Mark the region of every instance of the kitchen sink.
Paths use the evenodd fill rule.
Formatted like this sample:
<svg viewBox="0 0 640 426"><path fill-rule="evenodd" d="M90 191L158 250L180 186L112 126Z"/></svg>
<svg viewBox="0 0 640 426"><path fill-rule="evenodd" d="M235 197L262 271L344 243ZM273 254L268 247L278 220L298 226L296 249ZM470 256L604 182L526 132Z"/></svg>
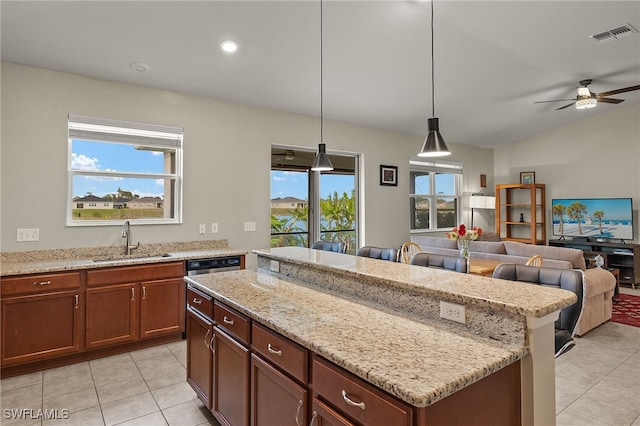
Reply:
<svg viewBox="0 0 640 426"><path fill-rule="evenodd" d="M94 262L105 262L121 260L138 259L144 259L162 257L169 257L173 256L169 253L134 253L136 254L125 255L127 254L117 255L108 255L96 257L91 260Z"/></svg>

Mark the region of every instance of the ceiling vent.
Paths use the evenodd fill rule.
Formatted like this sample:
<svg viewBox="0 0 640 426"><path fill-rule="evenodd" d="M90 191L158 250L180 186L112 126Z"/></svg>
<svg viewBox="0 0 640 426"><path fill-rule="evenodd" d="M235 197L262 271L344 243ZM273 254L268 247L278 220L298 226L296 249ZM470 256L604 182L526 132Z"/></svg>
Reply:
<svg viewBox="0 0 640 426"><path fill-rule="evenodd" d="M589 37L599 44L603 44L612 41L630 36L639 31L630 24L629 24L603 32L591 36Z"/></svg>

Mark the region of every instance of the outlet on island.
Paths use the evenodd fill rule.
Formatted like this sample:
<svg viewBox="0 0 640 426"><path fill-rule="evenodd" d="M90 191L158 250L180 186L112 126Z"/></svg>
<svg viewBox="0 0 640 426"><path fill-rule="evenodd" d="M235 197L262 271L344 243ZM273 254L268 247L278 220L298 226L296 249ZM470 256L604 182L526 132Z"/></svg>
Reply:
<svg viewBox="0 0 640 426"><path fill-rule="evenodd" d="M444 301L440 301L440 316L441 318L450 320L464 324L466 324L466 319L465 306L460 304L453 303Z"/></svg>

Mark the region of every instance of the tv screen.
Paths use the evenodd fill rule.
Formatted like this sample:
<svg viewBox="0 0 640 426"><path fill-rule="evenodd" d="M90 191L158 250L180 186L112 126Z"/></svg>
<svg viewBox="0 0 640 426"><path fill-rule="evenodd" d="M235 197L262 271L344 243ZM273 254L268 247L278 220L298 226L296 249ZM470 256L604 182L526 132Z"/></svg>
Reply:
<svg viewBox="0 0 640 426"><path fill-rule="evenodd" d="M569 198L567 199L552 199L553 235L558 236L603 238L611 239L633 240L632 198L591 198L585 199Z"/></svg>

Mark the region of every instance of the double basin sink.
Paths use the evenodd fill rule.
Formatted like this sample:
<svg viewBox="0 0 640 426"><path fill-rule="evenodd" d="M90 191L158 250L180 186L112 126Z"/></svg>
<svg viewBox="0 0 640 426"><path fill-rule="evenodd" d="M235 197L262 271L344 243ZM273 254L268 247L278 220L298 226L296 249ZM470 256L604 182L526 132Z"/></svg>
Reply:
<svg viewBox="0 0 640 426"><path fill-rule="evenodd" d="M96 257L91 260L94 262L105 262L122 260L137 259L145 259L163 257L169 257L173 256L169 253L163 252L161 253L137 253L126 255L127 254L115 255L108 255Z"/></svg>

